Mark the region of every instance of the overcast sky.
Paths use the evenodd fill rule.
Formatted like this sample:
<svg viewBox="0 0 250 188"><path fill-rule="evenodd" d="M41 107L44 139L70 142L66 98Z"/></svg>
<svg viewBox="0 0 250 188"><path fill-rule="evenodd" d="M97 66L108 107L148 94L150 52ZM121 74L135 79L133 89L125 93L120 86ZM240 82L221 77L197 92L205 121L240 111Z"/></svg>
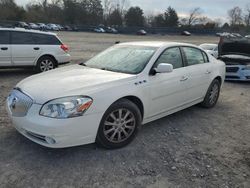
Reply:
<svg viewBox="0 0 250 188"><path fill-rule="evenodd" d="M221 18L222 20L226 20L227 18L227 11L233 7L235 6L239 6L243 8L248 4L250 4L250 0L128 0L130 6L139 6L144 9L144 10L147 14L152 13L157 13L163 11L169 6L171 6L176 9L178 13L180 16L188 14L190 10L194 8L199 7L203 10L203 14L214 19L217 18ZM33 2L35 0L16 0L16 3L20 5L24 5L29 2Z"/></svg>

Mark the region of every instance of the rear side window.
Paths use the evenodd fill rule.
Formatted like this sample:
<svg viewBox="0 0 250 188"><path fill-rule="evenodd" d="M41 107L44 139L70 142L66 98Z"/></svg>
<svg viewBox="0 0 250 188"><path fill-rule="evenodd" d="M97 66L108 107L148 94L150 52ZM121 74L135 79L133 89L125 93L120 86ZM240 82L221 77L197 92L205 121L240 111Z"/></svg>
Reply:
<svg viewBox="0 0 250 188"><path fill-rule="evenodd" d="M10 44L10 32L8 31L0 31L0 44Z"/></svg>
<svg viewBox="0 0 250 188"><path fill-rule="evenodd" d="M198 48L187 47L183 47L183 50L185 54L187 61L188 66L196 65L197 64L201 64L205 63L203 55L201 50L197 49Z"/></svg>
<svg viewBox="0 0 250 188"><path fill-rule="evenodd" d="M33 33L32 35L34 40L37 43L35 44L46 45L61 45L61 43L57 37L52 35L40 34Z"/></svg>
<svg viewBox="0 0 250 188"><path fill-rule="evenodd" d="M12 44L20 45L24 45L35 44L35 41L34 41L31 33L27 32L19 32L13 31L15 32L11 32L12 37L12 41L11 39Z"/></svg>

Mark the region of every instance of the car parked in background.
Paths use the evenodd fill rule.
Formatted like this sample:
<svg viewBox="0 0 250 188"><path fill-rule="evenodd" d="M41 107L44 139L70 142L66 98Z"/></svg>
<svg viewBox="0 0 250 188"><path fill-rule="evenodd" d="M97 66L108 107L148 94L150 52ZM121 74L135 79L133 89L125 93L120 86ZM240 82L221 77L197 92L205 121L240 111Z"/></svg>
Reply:
<svg viewBox="0 0 250 188"><path fill-rule="evenodd" d="M225 62L226 66L226 80L227 80L250 81L250 40L246 38L242 37L238 38L232 37L221 37L219 45L219 59Z"/></svg>
<svg viewBox="0 0 250 188"><path fill-rule="evenodd" d="M39 30L45 31L46 29L46 24L42 23L37 23L37 24L39 28Z"/></svg>
<svg viewBox="0 0 250 188"><path fill-rule="evenodd" d="M106 27L108 28L105 28L105 30L107 33L118 34L118 31L114 28L110 27Z"/></svg>
<svg viewBox="0 0 250 188"><path fill-rule="evenodd" d="M55 68L59 65L70 61L70 56L68 52L68 47L62 43L60 39L58 38L56 34L52 33L38 31L32 30L19 29L7 28L0 28L0 67L21 67L30 66L35 67L38 72L44 72Z"/></svg>
<svg viewBox="0 0 250 188"><path fill-rule="evenodd" d="M59 31L59 27L55 24L50 24L52 23L46 25L46 29L52 31Z"/></svg>
<svg viewBox="0 0 250 188"><path fill-rule="evenodd" d="M250 39L250 35L247 35L244 37Z"/></svg>
<svg viewBox="0 0 250 188"><path fill-rule="evenodd" d="M66 31L72 31L72 28L70 26L66 25L65 25L63 29Z"/></svg>
<svg viewBox="0 0 250 188"><path fill-rule="evenodd" d="M66 67L29 77L17 84L7 99L7 107L8 113L16 129L27 138L46 147L60 148L92 143L96 142L106 148L120 148L130 143L135 137L142 124L147 123L200 103L203 107L211 108L216 105L225 76L225 64L208 54L197 46L182 43L166 42L133 42L118 44L108 49L84 63Z"/></svg>
<svg viewBox="0 0 250 188"><path fill-rule="evenodd" d="M105 33L106 32L102 27L98 27L94 29L94 32L99 33Z"/></svg>
<svg viewBox="0 0 250 188"><path fill-rule="evenodd" d="M13 25L16 27L21 28L30 29L30 26L25 22L18 22Z"/></svg>
<svg viewBox="0 0 250 188"><path fill-rule="evenodd" d="M201 44L200 47L210 54L216 58L218 58L218 44L214 44L204 43L205 44Z"/></svg>
<svg viewBox="0 0 250 188"><path fill-rule="evenodd" d="M147 35L147 32L144 30L138 30L137 33L137 35L142 35L143 36Z"/></svg>
<svg viewBox="0 0 250 188"><path fill-rule="evenodd" d="M191 33L187 31L183 31L181 34L181 35L186 36L191 36Z"/></svg>
<svg viewBox="0 0 250 188"><path fill-rule="evenodd" d="M29 23L30 29L39 30L40 28L37 24L33 23Z"/></svg>

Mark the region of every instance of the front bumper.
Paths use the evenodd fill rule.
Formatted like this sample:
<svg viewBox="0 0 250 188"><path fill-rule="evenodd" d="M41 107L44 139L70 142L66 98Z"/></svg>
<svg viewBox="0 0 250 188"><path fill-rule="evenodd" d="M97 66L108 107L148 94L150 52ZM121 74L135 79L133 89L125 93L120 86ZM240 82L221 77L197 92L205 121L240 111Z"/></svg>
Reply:
<svg viewBox="0 0 250 188"><path fill-rule="evenodd" d="M93 114L85 115L80 117L67 119L56 119L44 117L39 115L39 112L42 106L34 103L29 110L29 111L25 117L16 117L12 116L10 109L7 107L8 114L12 120L14 127L23 135L29 139L37 143L46 147L55 148L62 148L93 143L95 142L96 136L98 129L102 116L102 114Z"/></svg>
<svg viewBox="0 0 250 188"><path fill-rule="evenodd" d="M250 70L245 70L245 67L247 66L241 65L227 65L226 68L226 76L225 80L231 81L235 80L235 81L239 80L237 81L250 81Z"/></svg>

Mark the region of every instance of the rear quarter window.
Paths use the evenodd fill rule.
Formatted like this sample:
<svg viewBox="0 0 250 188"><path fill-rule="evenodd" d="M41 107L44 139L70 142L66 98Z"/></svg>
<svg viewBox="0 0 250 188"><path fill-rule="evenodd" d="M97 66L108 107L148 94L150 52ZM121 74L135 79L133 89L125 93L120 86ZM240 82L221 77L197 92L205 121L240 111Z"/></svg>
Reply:
<svg viewBox="0 0 250 188"><path fill-rule="evenodd" d="M55 36L54 35L40 34L33 33L32 35L34 40L36 44L45 45L60 45L62 44L59 39Z"/></svg>

